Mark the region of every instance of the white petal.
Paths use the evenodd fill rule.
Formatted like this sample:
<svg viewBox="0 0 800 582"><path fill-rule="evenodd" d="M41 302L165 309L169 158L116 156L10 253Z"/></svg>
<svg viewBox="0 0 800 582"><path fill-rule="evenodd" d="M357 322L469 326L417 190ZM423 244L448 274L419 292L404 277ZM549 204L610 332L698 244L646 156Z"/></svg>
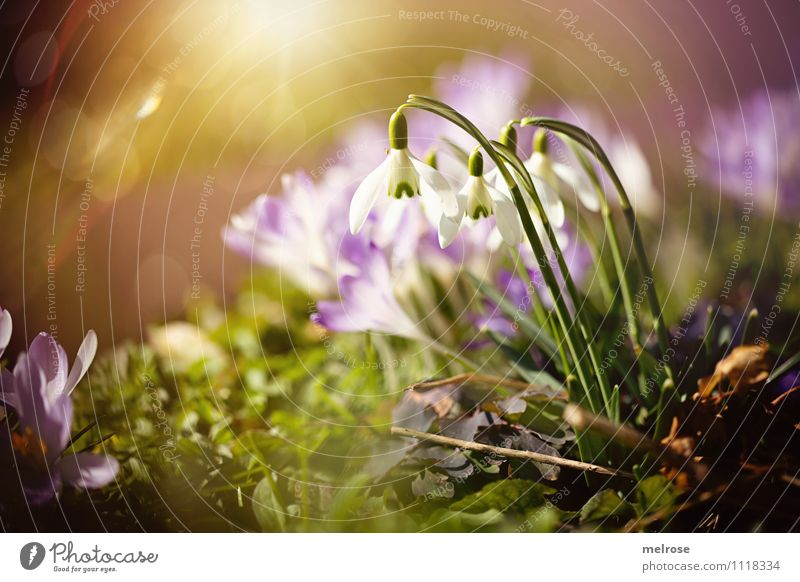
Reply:
<svg viewBox="0 0 800 582"><path fill-rule="evenodd" d="M594 190L588 180L583 174L570 166L563 164L557 163L553 165L553 169L557 176L573 189L584 207L593 212L599 212L600 208L600 203Z"/></svg>
<svg viewBox="0 0 800 582"><path fill-rule="evenodd" d="M464 215L466 211L467 201L467 196L464 192L467 190L466 185L457 196L457 202L459 210L457 217L453 218L441 214L438 221L438 225L439 243L441 248L445 248L451 244L460 231L465 225Z"/></svg>
<svg viewBox="0 0 800 582"><path fill-rule="evenodd" d="M368 216L370 211L375 204L384 187L387 175L388 161L388 156L376 169L371 172L367 176L357 189L351 202L349 214L350 231L354 234L358 233L362 227Z"/></svg>
<svg viewBox="0 0 800 582"><path fill-rule="evenodd" d="M515 204L510 200L501 192L494 188L489 187L489 191L494 203L494 211L497 227L504 241L511 246L515 247L521 243L523 238L523 233L521 221Z"/></svg>
<svg viewBox="0 0 800 582"><path fill-rule="evenodd" d="M10 313L6 310L2 310L0 313L0 355L1 357L10 341L12 333L12 321Z"/></svg>
<svg viewBox="0 0 800 582"><path fill-rule="evenodd" d="M551 185L547 182L536 176L532 176L534 184L543 206L549 220L555 228L560 228L565 223L565 211L563 203Z"/></svg>
<svg viewBox="0 0 800 582"><path fill-rule="evenodd" d="M388 179L387 192L390 198L398 198L397 193L402 185L403 190L399 198L405 196L412 197L420 193L419 176L418 172L412 162L411 157L407 149L391 149L388 158L388 167L387 171Z"/></svg>
<svg viewBox="0 0 800 582"><path fill-rule="evenodd" d="M457 217L459 212L458 203L455 192L443 175L435 169L414 157L410 156L411 162L421 178L421 190L423 195L434 195L441 200L443 211L445 215L451 218Z"/></svg>
<svg viewBox="0 0 800 582"><path fill-rule="evenodd" d="M75 387L85 375L89 368L96 354L98 343L96 333L90 329L79 348L77 355L67 379L64 390L67 394L71 394Z"/></svg>
<svg viewBox="0 0 800 582"><path fill-rule="evenodd" d="M484 208L489 214L493 206L492 201L492 195L489 190L490 187L483 177L470 176L466 184L460 193L467 195L467 201L466 212L468 216L474 217L475 213L478 208Z"/></svg>
<svg viewBox="0 0 800 582"><path fill-rule="evenodd" d="M512 195L507 183L496 167L484 176L487 182L495 187L499 191L505 195L509 200L513 200Z"/></svg>
<svg viewBox="0 0 800 582"><path fill-rule="evenodd" d="M444 249L451 244L458 234L461 228L462 220L452 218L442 215L439 223L438 234L440 247Z"/></svg>

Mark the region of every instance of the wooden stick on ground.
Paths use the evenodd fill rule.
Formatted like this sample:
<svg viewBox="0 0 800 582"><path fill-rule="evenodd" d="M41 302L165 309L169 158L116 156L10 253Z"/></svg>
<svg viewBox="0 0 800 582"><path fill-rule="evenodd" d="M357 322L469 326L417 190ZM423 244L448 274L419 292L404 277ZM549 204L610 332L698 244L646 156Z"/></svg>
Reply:
<svg viewBox="0 0 800 582"><path fill-rule="evenodd" d="M576 470L611 476L618 476L633 479L633 475L621 470L617 470L569 459L533 452L493 446L475 442L462 440L400 427L392 427L391 432L396 435L416 438L447 446L455 447L467 450L492 454L510 458L529 460L545 464L571 468Z"/></svg>
<svg viewBox="0 0 800 582"><path fill-rule="evenodd" d="M464 373L443 379L424 382L420 382L410 385L407 389L414 390L424 390L431 389L451 384L458 384L470 382L493 386L497 385L522 391L529 389L535 389L540 388L540 386L523 381L510 378L474 373ZM565 391L561 391L552 395L543 390L542 396L549 399L567 401L567 395Z"/></svg>
<svg viewBox="0 0 800 582"><path fill-rule="evenodd" d="M607 418L596 415L574 404L568 404L565 408L563 415L564 420L578 431L590 431L598 433L633 450L642 448L658 458L663 459L665 463L674 468L687 470L696 479L701 481L708 470L705 466L669 447L661 444L651 439L634 428L616 423Z"/></svg>

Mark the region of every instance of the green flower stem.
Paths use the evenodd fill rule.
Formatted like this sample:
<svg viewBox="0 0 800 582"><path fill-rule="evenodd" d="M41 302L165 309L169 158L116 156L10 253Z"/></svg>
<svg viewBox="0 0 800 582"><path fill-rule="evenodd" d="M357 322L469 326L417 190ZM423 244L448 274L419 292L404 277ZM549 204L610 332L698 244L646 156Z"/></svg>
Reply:
<svg viewBox="0 0 800 582"><path fill-rule="evenodd" d="M654 277L652 268L649 262L633 208L622 183L604 151L594 137L584 130L574 125L550 118L540 117L522 119L521 126L532 125L546 128L569 137L576 141L592 154L603 167L615 186L623 213L626 219L633 242L635 255L641 271L646 280L653 281ZM660 353L662 357L667 353L669 340L668 334L663 318L663 311L654 285L651 283L647 289L648 302L653 321L654 330L656 335ZM670 364L665 360L664 369L669 379L673 379L673 373Z"/></svg>
<svg viewBox="0 0 800 582"><path fill-rule="evenodd" d="M611 282L612 280L606 262L603 257L603 253L602 248L597 238L587 226L587 220L578 221L578 229L580 236L586 240L590 248L597 267L598 280L601 293L605 302L610 305L614 300L614 293Z"/></svg>
<svg viewBox="0 0 800 582"><path fill-rule="evenodd" d="M620 242L612 212L600 180L586 155L578 148L573 140L569 138L564 138L567 144L576 156L580 164L592 183L597 193L599 202L601 207L600 211L609 240L612 254L612 258L618 281L628 322L628 330L635 353L638 355L641 349L638 320L632 298L632 291L623 260Z"/></svg>
<svg viewBox="0 0 800 582"><path fill-rule="evenodd" d="M657 404L654 431L654 439L659 440L666 435L666 428L669 424L664 421L668 421L667 414L670 405L676 396L674 383L671 378L667 378L662 384Z"/></svg>
<svg viewBox="0 0 800 582"><path fill-rule="evenodd" d="M584 300L578 292L566 262L554 231L536 190L532 178L520 158L509 148L499 143L493 143L501 157L510 164L521 179L525 190L533 201L546 233L550 246L555 253L559 269L564 279L566 288L576 312L576 320L588 354L591 366L598 384L605 408L608 415L614 416L611 388L608 379L601 369L594 345L594 337L590 337L589 330L591 326L583 309Z"/></svg>
<svg viewBox="0 0 800 582"><path fill-rule="evenodd" d="M531 295L531 304L532 310L537 322L542 329L546 329L550 327L549 323L552 319L544 308L534 282L530 281L534 291ZM512 249L514 257L515 270L522 280L529 280L531 279L521 255L517 249ZM553 338L559 342L560 334L557 329Z"/></svg>
<svg viewBox="0 0 800 582"><path fill-rule="evenodd" d="M611 209L601 182L593 166L584 152L575 141L568 137L561 135L563 140L574 154L595 188L600 206L600 210L605 229L608 234L614 267L618 280L628 325L628 333L637 363L641 352L640 331L637 310L634 306L632 298L633 296L630 279L626 270L627 258L623 261L622 251L616 226ZM643 372L640 367L637 371L636 388L640 400L645 400L645 386L646 380Z"/></svg>
<svg viewBox="0 0 800 582"><path fill-rule="evenodd" d="M451 108L437 101L414 96L410 96L406 104L398 108L409 107L425 110L443 117L460 127L474 138L495 164L510 190L525 231L546 283L553 297L557 317L564 332L566 342L574 362L578 376L588 403L594 412L601 409L596 393L592 388L582 355L578 351L577 347L581 343L557 281L522 195L520 189L500 156L487 138L468 120Z"/></svg>

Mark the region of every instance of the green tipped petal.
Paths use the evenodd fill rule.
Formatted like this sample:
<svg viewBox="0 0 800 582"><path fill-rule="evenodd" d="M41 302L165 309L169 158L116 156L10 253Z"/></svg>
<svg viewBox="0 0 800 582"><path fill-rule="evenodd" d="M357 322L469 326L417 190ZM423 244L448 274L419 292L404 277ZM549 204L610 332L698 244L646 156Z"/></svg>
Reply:
<svg viewBox="0 0 800 582"><path fill-rule="evenodd" d="M389 190L388 195L397 199L401 199L405 196L412 198L419 193L407 182L403 181L398 183L394 185L394 188Z"/></svg>
<svg viewBox="0 0 800 582"><path fill-rule="evenodd" d="M471 209L471 213L470 216L473 220L477 220L481 218L487 218L491 215L491 211L486 206L479 205Z"/></svg>

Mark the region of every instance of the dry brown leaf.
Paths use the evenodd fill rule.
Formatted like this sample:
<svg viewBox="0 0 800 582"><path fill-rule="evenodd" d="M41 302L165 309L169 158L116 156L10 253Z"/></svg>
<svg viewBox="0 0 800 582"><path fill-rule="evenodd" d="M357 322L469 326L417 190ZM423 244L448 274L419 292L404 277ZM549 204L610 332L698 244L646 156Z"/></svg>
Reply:
<svg viewBox="0 0 800 582"><path fill-rule="evenodd" d="M440 389L424 392L408 391L407 394L409 399L416 401L426 407L432 409L438 418L442 418L448 415L456 403L452 390L445 392Z"/></svg>
<svg viewBox="0 0 800 582"><path fill-rule="evenodd" d="M756 345L746 345L735 347L729 355L717 363L714 373L710 376L700 379L698 383L698 394L700 398L708 398L714 389L719 388L723 381L727 381L730 390L737 392L756 388L765 382L769 375L770 367L768 355L768 343Z"/></svg>

